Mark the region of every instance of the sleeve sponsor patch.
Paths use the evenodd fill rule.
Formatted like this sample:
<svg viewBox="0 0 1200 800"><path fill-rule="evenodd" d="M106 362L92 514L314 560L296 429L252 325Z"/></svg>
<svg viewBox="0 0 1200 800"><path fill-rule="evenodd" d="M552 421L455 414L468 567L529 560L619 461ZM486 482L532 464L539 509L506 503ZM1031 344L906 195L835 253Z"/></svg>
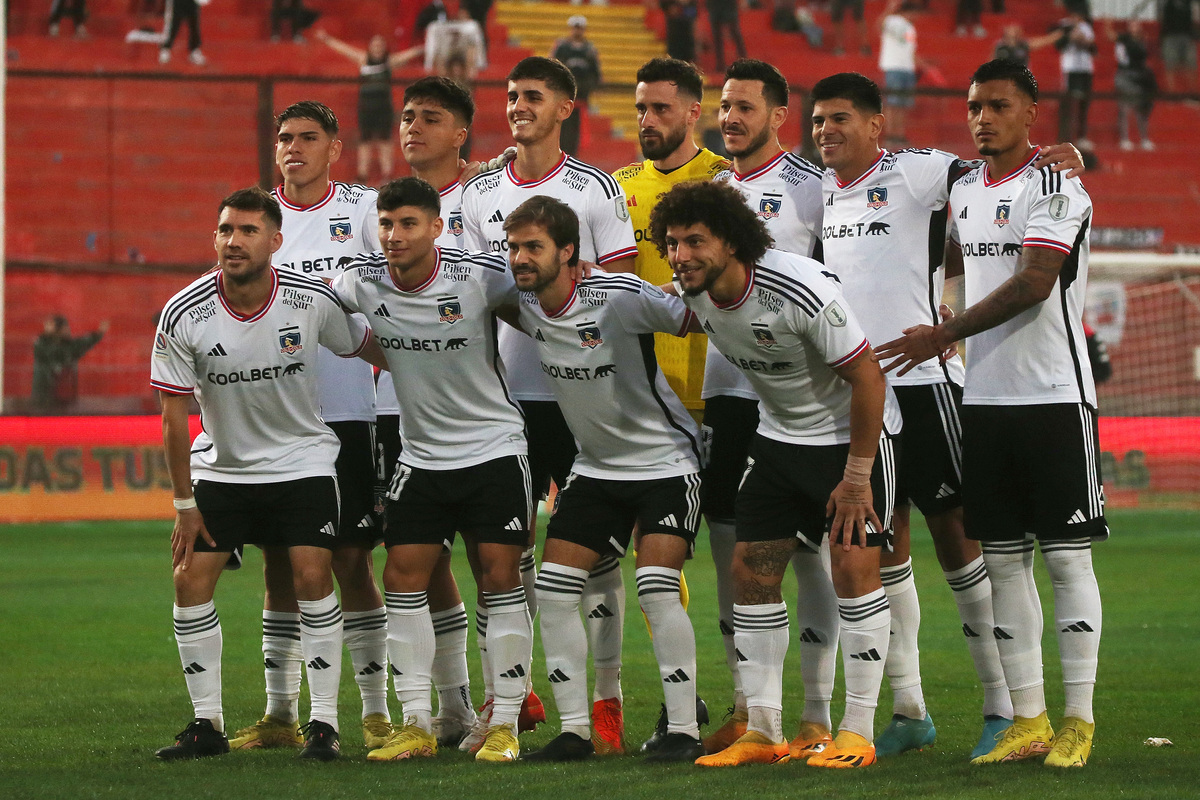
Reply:
<svg viewBox="0 0 1200 800"><path fill-rule="evenodd" d="M1067 216L1069 208L1069 198L1062 194L1055 194L1050 197L1048 208L1050 217L1057 221L1063 220Z"/></svg>

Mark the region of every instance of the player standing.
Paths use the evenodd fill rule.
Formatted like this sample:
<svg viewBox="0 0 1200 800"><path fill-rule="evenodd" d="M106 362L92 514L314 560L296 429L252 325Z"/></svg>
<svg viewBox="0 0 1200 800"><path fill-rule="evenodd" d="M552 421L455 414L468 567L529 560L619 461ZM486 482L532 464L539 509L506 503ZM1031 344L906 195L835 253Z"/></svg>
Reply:
<svg viewBox="0 0 1200 800"><path fill-rule="evenodd" d="M559 62L542 57L527 57L514 66L508 76L507 117L518 154L503 170L474 177L463 189L462 205L466 247L502 254L508 250L502 222L523 201L535 195L551 196L578 210L581 234L579 257L613 272L630 272L637 251L624 193L610 175L563 153L559 145L561 125L573 108L575 82L569 70ZM501 354L511 383L511 393L525 413L535 494L545 495L551 478L562 487L575 454L575 443L554 397L553 389L539 368L535 343L515 330L500 331ZM621 708L620 659L624 613L624 590L618 562L608 557L597 564L585 588L583 601L596 674L593 716L598 753L623 753L623 718ZM527 554L529 568L522 574L532 579L532 547ZM487 626L486 616L479 620L482 629Z"/></svg>
<svg viewBox="0 0 1200 800"><path fill-rule="evenodd" d="M392 729L387 704L386 615L373 572L371 551L379 535L373 513L376 475L374 449L375 390L371 365L359 360L346 360L322 349L319 391L322 418L338 437L337 475L341 508L340 527L334 549L333 570L339 584L345 622L345 637L363 704L362 723L364 741L369 750L383 745ZM312 100L289 105L276 119L276 162L284 182L273 191L282 211L285 237L274 259L279 268L329 281L355 256L378 248L374 189L330 180L330 170L342 152L337 116L325 105ZM302 657L298 636L302 618L294 596L287 549L276 546L263 547L266 590L263 615L263 648L267 706L262 720L237 732L229 745L234 749L300 745L296 726Z"/></svg>
<svg viewBox="0 0 1200 800"><path fill-rule="evenodd" d="M691 318L681 300L634 276L597 274L577 284L566 269L578 263L579 229L576 214L561 201L539 195L522 203L505 220L511 269L521 293L521 325L537 344L541 370L550 377L565 418L580 447L549 524L537 589L547 666L564 732L526 760L569 761L594 755L587 704L586 635L579 613L584 584L599 558L625 555L636 524L639 533L636 576L639 602L648 622L665 696L668 726L647 760L691 762L704 753L697 722L695 636L679 592L683 563L690 556L699 522L699 430L658 369L652 338L659 331L684 336Z"/></svg>
<svg viewBox="0 0 1200 800"><path fill-rule="evenodd" d="M1081 318L1086 287L1092 204L1080 181L1035 165L1040 151L1030 143L1030 131L1038 116L1038 84L1028 69L1014 62L991 61L974 72L968 96L968 125L984 163L963 177L951 188L950 200L964 264L968 308L961 315L936 325L917 325L879 348L881 358L898 357L887 367L901 376L934 358L954 342L972 336L963 399L963 509L967 535L982 542L984 560L991 583L997 645L1014 708L1014 724L998 737L991 751L972 760L977 764L1021 760L1045 754L1048 767L1084 766L1090 753L1094 730L1092 708L1102 616L1100 596L1092 565L1091 542L1108 536L1099 470L1096 396ZM1042 613L1032 574L1034 539L1039 541L1053 587L1066 705L1064 724L1055 735L1047 716L1041 656Z"/></svg>
<svg viewBox="0 0 1200 800"><path fill-rule="evenodd" d="M717 118L726 148L733 160L731 170L718 177L736 188L773 238L775 249L821 259L821 226L820 171L808 161L783 150L777 134L787 117L789 92L786 78L772 65L753 59L738 59L727 69ZM758 397L749 380L710 345L704 378L705 424L711 435L710 462L705 475L706 510L717 573L721 623L728 664L735 681L734 712L724 726L705 739L710 753L727 747L746 731L745 697L739 684L733 626L733 580L730 573L735 542L734 502L759 419ZM821 751L832 741L830 708L835 674L839 619L829 562L819 538L813 547L797 547L791 563L797 579L797 617L800 629L801 670L806 699L798 732L790 744L792 758L804 758Z"/></svg>
<svg viewBox="0 0 1200 800"><path fill-rule="evenodd" d="M652 216L650 231L676 271L676 285L724 358L747 374L761 400L762 415L736 505L737 533L733 569L737 599L734 609L735 642L748 708L747 732L724 750L696 760L702 767L789 761L789 745L782 732L782 676L789 635L787 609L780 596L780 583L801 537L815 550L824 538L829 515L833 578L842 624L840 634L847 691L846 712L836 740L807 761L811 766L864 767L875 760L869 739L888 641L888 607L878 573L879 547L886 542L894 465L890 431L899 430L899 417L871 348L834 282L823 276L817 261L769 248L770 238L763 223L730 186L715 182L679 185L661 199Z"/></svg>
<svg viewBox="0 0 1200 800"><path fill-rule="evenodd" d="M382 748L369 752L368 760L393 760L436 755L438 742L432 732L431 673L436 644L427 594L431 576L457 533L461 533L488 613L487 643L494 697L489 728L475 759L498 763L518 758L517 719L526 693L532 645L531 621L519 570L531 517L529 469L521 410L510 398L497 351L495 309L516 304L516 289L503 258L435 246L442 227L438 190L416 177L386 183L379 195L379 229L384 251L359 258L333 284L346 307L373 316L403 414L401 457L388 494L384 583L388 613L388 647L396 692L403 705L405 723Z"/></svg>
<svg viewBox="0 0 1200 800"><path fill-rule="evenodd" d="M282 244L280 208L271 196L257 188L238 191L222 200L214 242L220 269L197 280L167 302L156 335L150 372L162 399L164 442L177 512L172 542L175 593L174 628L196 719L156 756L167 761L228 753L221 700L222 629L212 600L215 585L232 553L249 543L280 548L288 557L300 614L297 633L302 659L307 663L312 709L301 757L331 760L339 757L337 695L342 663L343 616L332 587L331 552L338 537L339 509L335 467L339 442L321 418L317 392L322 363L316 348L318 342L339 355L354 355L371 344L369 329L344 313L335 295L322 281L271 267L271 256ZM194 395L206 424L194 443L189 442L188 413Z"/></svg>

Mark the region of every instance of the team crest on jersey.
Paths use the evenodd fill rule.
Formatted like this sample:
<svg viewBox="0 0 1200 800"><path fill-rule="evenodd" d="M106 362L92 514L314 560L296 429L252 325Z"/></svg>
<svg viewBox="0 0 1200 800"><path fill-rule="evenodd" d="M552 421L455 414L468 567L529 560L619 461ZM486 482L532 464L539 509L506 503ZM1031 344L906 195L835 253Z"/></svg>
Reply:
<svg viewBox="0 0 1200 800"><path fill-rule="evenodd" d="M758 216L764 219L768 219L777 218L782 205L782 199L778 196L766 196L760 199Z"/></svg>
<svg viewBox="0 0 1200 800"><path fill-rule="evenodd" d="M599 328L595 323L587 322L577 327L577 332L581 341L581 347L592 349L604 343Z"/></svg>
<svg viewBox="0 0 1200 800"><path fill-rule="evenodd" d="M461 312L461 305L457 296L438 298L439 322L452 324L464 318Z"/></svg>
<svg viewBox="0 0 1200 800"><path fill-rule="evenodd" d="M287 355L293 355L303 350L300 330L296 328L290 328L288 329L281 329L279 333L280 353Z"/></svg>
<svg viewBox="0 0 1200 800"><path fill-rule="evenodd" d="M1011 209L1009 204L1001 204L997 206L994 224L1002 227L1009 224L1010 220L1010 215Z"/></svg>
<svg viewBox="0 0 1200 800"><path fill-rule="evenodd" d="M887 198L889 190L885 187L874 187L867 190L867 207L874 209L885 207L889 205Z"/></svg>
<svg viewBox="0 0 1200 800"><path fill-rule="evenodd" d="M751 328L757 345L766 349L772 349L779 344L772 333L766 325L761 323L752 323Z"/></svg>
<svg viewBox="0 0 1200 800"><path fill-rule="evenodd" d="M336 218L330 220L329 224L330 236L330 240L342 243L353 239L352 227L349 218Z"/></svg>
<svg viewBox="0 0 1200 800"><path fill-rule="evenodd" d="M448 222L448 229L451 234L455 236L460 236L464 233L463 218L462 214L454 214L449 217Z"/></svg>

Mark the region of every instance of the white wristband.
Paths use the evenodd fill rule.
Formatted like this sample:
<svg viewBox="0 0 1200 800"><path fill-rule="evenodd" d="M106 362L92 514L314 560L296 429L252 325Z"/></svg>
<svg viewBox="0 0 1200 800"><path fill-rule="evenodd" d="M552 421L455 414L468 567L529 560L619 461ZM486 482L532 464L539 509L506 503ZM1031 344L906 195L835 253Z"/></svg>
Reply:
<svg viewBox="0 0 1200 800"><path fill-rule="evenodd" d="M193 509L197 508L197 503L194 496L184 499L174 498L173 501L174 508L178 511Z"/></svg>
<svg viewBox="0 0 1200 800"><path fill-rule="evenodd" d="M874 458L865 458L852 456L848 456L844 472L844 481L853 485L866 485L870 483L870 477L873 465Z"/></svg>

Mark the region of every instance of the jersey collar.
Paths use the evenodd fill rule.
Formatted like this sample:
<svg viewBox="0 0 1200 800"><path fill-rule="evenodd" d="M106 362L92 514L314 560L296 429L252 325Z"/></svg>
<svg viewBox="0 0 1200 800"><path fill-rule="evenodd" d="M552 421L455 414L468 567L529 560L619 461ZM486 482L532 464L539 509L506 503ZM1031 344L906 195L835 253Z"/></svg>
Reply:
<svg viewBox="0 0 1200 800"><path fill-rule="evenodd" d="M278 291L279 282L277 270L273 266L268 268L271 274L272 282L271 290L266 301L260 308L248 315L244 315L234 310L228 302L224 292L220 272L215 273L215 279L217 287L219 300L224 308L235 320L246 323L252 323L264 316L271 306Z"/></svg>
<svg viewBox="0 0 1200 800"><path fill-rule="evenodd" d="M514 167L515 160L508 163L505 168L506 173L512 183L517 186L524 188L530 188L538 186L552 178L565 164L568 157L566 153L562 153L559 161L542 177L533 179L529 181L522 181L515 172Z"/></svg>
<svg viewBox="0 0 1200 800"><path fill-rule="evenodd" d="M709 299L718 310L727 311L732 311L741 307L750 296L753 290L755 269L748 267L746 283L744 290L741 296L727 304L723 304L719 302L709 294Z"/></svg>
<svg viewBox="0 0 1200 800"><path fill-rule="evenodd" d="M416 287L412 289L406 289L400 286L396 281L389 268L388 275L396 289L405 294L417 294L430 286L439 274L440 268L442 262L441 253L441 248L435 245L435 264L426 280Z"/></svg>
<svg viewBox="0 0 1200 800"><path fill-rule="evenodd" d="M1032 165L1037 159L1041 149L1035 146L1033 151L1028 159L1016 169L999 179L994 181L990 179L990 166L985 164L983 175L984 187L992 187L997 186L1010 180Z"/></svg>
<svg viewBox="0 0 1200 800"><path fill-rule="evenodd" d="M745 174L740 173L731 167L731 171L733 175L738 182L743 182L753 180L768 172L786 156L787 152L781 150L775 157L765 164L749 173Z"/></svg>
<svg viewBox="0 0 1200 800"><path fill-rule="evenodd" d="M887 150L881 149L877 158L863 175L856 179L848 183L844 183L836 177L836 171L834 175L838 189L843 189L852 188L870 176L878 167L881 162L888 152Z"/></svg>
<svg viewBox="0 0 1200 800"><path fill-rule="evenodd" d="M456 178L438 190L440 197L444 197L451 193L459 184L459 178Z"/></svg>
<svg viewBox="0 0 1200 800"><path fill-rule="evenodd" d="M543 307L546 316L551 319L556 319L561 317L567 313L573 306L577 298L577 293L578 283L573 280L570 294L558 309L551 311L547 310Z"/></svg>
<svg viewBox="0 0 1200 800"><path fill-rule="evenodd" d="M303 206L293 203L286 198L284 194L282 184L275 189L276 198L282 207L294 211L307 212L316 210L321 208L333 199L335 192L335 184L330 180L327 191L323 198L316 203L310 206Z"/></svg>

